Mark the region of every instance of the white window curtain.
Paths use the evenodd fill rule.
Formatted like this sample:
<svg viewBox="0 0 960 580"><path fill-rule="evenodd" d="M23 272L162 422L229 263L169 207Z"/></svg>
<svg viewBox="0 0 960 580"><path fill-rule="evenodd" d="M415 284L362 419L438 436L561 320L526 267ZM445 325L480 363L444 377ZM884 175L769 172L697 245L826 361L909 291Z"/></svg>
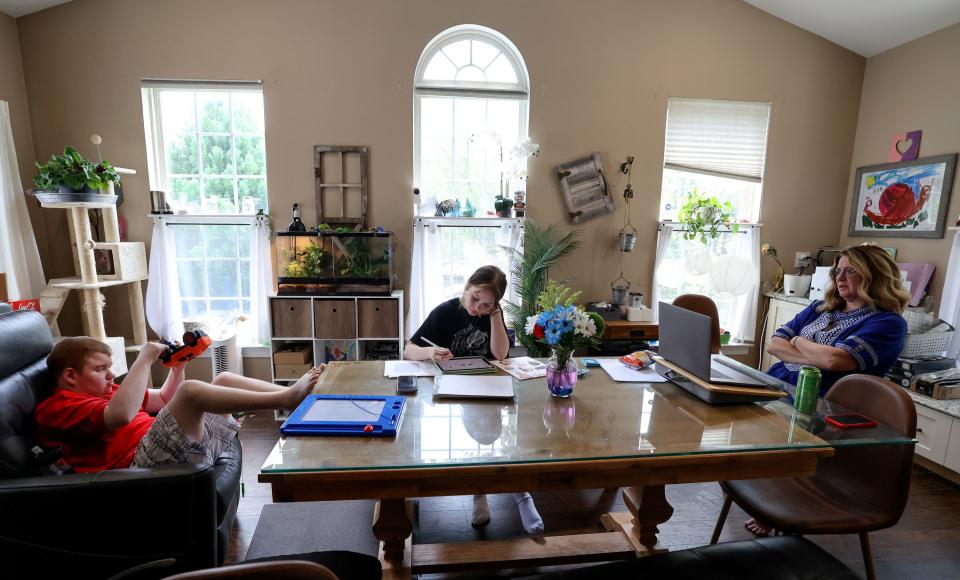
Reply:
<svg viewBox="0 0 960 580"><path fill-rule="evenodd" d="M440 234L437 220L414 219L414 236L412 253L409 305L407 320L407 337L412 336L423 322L431 310L442 301L442 271L438 268L431 268L429 263L440 255Z"/></svg>
<svg viewBox="0 0 960 580"><path fill-rule="evenodd" d="M672 224L660 224L658 232L654 270L654 276L651 297L651 306L654 316L658 318L658 307L660 300L660 283L659 278L662 264L674 230Z"/></svg>
<svg viewBox="0 0 960 580"><path fill-rule="evenodd" d="M760 182L762 178L771 104L766 103L677 98L670 98L669 102L665 146L664 168L698 172L726 177Z"/></svg>
<svg viewBox="0 0 960 580"><path fill-rule="evenodd" d="M660 223L653 289L653 306L657 306L660 301L671 302L678 295L692 293L709 296L717 304L721 327L730 332L732 340L751 343L755 336L756 312L759 289L759 227L743 226L738 233L725 232L705 245L696 240L685 240L676 226L668 223Z"/></svg>
<svg viewBox="0 0 960 580"><path fill-rule="evenodd" d="M182 309L178 276L175 257L174 239L169 227L160 217L154 217L154 221L149 262L149 275L145 307L148 323L157 335L168 341L180 340L183 333Z"/></svg>
<svg viewBox="0 0 960 580"><path fill-rule="evenodd" d="M269 323L270 319L268 295L273 291L273 276L270 246L271 231L269 217L265 215L258 215L253 222L253 230L250 240L250 312L253 336L253 340L258 344L265 344L269 341L270 333Z"/></svg>
<svg viewBox="0 0 960 580"><path fill-rule="evenodd" d="M960 232L956 232L954 237L951 249L940 308L939 318L960 329ZM947 351L947 356L954 358L960 357L960 332L956 332Z"/></svg>
<svg viewBox="0 0 960 580"><path fill-rule="evenodd" d="M407 319L407 336L411 336L419 327L433 308L460 293L469 277L477 267L489 264L497 266L509 277L509 257L501 248L506 247L520 250L522 246L523 230L522 221L518 219L493 220L489 219L443 218L418 217L414 219L414 238L411 265L409 308ZM508 284L507 299L517 302L515 290Z"/></svg>
<svg viewBox="0 0 960 580"><path fill-rule="evenodd" d="M25 299L38 298L45 285L45 281L38 249L29 215L19 174L19 167L14 143L8 102L0 100L0 211L0 272L6 273L9 299Z"/></svg>
<svg viewBox="0 0 960 580"><path fill-rule="evenodd" d="M759 295L759 279L756 274L759 270L760 246L760 230L757 226L745 229L746 240L743 246L744 250L743 255L750 260L750 269L751 275L756 277L756 281L747 292L738 296L734 304L734 326L730 329L732 340L751 343L755 337L757 306Z"/></svg>

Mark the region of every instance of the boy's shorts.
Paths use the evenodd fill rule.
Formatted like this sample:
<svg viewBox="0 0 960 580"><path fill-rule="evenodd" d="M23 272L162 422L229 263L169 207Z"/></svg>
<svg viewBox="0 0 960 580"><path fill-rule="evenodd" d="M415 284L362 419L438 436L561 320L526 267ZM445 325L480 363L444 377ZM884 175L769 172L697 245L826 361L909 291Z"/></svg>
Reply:
<svg viewBox="0 0 960 580"><path fill-rule="evenodd" d="M147 467L166 464L193 463L204 468L213 465L220 456L231 449L231 444L240 428L239 424L232 416L209 413L204 413L204 433L202 442L193 441L183 433L182 428L171 413L165 408L160 410L151 427L141 440L136 450L135 455L130 467Z"/></svg>

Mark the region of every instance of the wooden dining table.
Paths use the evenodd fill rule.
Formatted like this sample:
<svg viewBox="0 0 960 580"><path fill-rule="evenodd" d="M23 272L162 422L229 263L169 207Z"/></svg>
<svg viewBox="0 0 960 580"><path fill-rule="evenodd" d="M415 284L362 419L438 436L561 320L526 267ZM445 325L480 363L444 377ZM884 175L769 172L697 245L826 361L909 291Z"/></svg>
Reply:
<svg viewBox="0 0 960 580"><path fill-rule="evenodd" d="M708 405L669 382L615 382L599 367L580 379L571 398L561 399L549 395L544 379L513 380L515 396L509 400L454 399L435 396L433 377L420 377L418 394L408 397L396 438L295 436L281 437L259 471L259 481L271 484L274 502L359 499L379 500L371 530L380 541L385 578L486 567L516 567L625 559L667 551L658 541L658 526L669 519L674 511L665 498L666 484L811 475L820 459L832 455L837 445L903 444L910 441L885 426L853 436L833 431L815 416L799 415L786 400L734 405ZM492 541L412 545L411 498L530 491L551 491L595 488L622 488L627 511L602 517L605 532ZM395 395L396 379L385 378L383 361L330 363L313 392L333 394Z"/></svg>

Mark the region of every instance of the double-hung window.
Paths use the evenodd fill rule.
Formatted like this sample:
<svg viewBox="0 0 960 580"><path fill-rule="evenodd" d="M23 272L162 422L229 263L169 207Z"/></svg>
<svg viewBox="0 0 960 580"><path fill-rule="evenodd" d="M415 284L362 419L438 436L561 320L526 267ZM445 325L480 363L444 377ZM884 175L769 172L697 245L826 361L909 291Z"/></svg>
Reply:
<svg viewBox="0 0 960 580"><path fill-rule="evenodd" d="M495 218L495 199L499 194L514 200L517 191L525 191L526 160L531 150L525 146L528 129L529 85L526 68L518 49L502 34L484 27L465 25L448 29L432 40L422 53L414 78L414 186L420 191L414 211L414 233L408 330L411 334L438 303L460 293L468 276L479 266L492 263L509 273L507 256L497 248L505 244L518 249L522 238L519 220Z"/></svg>
<svg viewBox="0 0 960 580"><path fill-rule="evenodd" d="M270 276L262 267L269 262L269 249L263 245L266 224L255 216L261 210L267 214L267 184L262 87L259 82L215 82L143 81L142 92L151 190L162 191L173 213L156 215L151 260L151 280L163 293L147 297L155 301L161 299L170 307L164 312L154 304L146 305L151 325L160 335L174 334L184 318L206 318L208 323L232 324L240 316L255 319L237 326L242 344L258 343L263 314L255 303L265 294L262 282ZM257 295L252 302L251 279Z"/></svg>
<svg viewBox="0 0 960 580"><path fill-rule="evenodd" d="M770 103L671 98L668 102L658 241L654 279L654 306L660 301L670 302L680 294L695 293L710 296L718 306L721 328L730 331L735 340L753 341L759 283L759 218L770 109ZM703 196L714 197L722 204L729 202L732 212L732 221L739 223L737 233L723 228L720 235L704 242L684 239L685 226L676 221L681 208L693 191Z"/></svg>

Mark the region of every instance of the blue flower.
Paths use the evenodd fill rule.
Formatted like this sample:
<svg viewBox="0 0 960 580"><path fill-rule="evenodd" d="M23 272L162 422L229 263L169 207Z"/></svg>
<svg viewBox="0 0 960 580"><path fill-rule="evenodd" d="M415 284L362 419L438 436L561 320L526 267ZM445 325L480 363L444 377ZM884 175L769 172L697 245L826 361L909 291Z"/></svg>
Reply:
<svg viewBox="0 0 960 580"><path fill-rule="evenodd" d="M565 318L561 320L560 319L559 323L562 333L568 333L574 329L574 321L570 318Z"/></svg>
<svg viewBox="0 0 960 580"><path fill-rule="evenodd" d="M548 344L553 345L559 343L561 335L559 331L548 327L545 331L545 338Z"/></svg>

